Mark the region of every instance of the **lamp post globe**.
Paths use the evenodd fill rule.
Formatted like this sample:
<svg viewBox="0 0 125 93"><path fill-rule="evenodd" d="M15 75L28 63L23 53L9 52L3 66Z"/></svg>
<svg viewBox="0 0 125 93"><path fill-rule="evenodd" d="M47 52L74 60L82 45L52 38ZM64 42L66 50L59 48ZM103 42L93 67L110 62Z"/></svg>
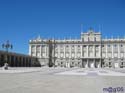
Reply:
<svg viewBox="0 0 125 93"><path fill-rule="evenodd" d="M9 49L13 49L13 46L9 41L8 39L6 42L2 44L2 48L5 49L5 50L8 54L9 50ZM7 55L6 55L4 63L4 66L8 66L8 59Z"/></svg>

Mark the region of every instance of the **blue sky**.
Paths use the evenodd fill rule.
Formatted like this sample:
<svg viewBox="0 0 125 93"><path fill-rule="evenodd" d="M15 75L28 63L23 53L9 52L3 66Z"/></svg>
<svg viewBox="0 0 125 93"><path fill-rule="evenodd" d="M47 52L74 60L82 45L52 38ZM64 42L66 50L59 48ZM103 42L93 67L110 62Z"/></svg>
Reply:
<svg viewBox="0 0 125 93"><path fill-rule="evenodd" d="M65 37L80 38L81 28L81 24L83 24L83 32L86 32L91 26L97 33L99 29L99 24L101 27L101 31L104 38L106 36L110 38L111 36L118 37L116 36L124 37L125 35L125 0L0 0L0 44L4 43L6 40L10 40L14 47L13 51L15 52L28 54L28 43L29 39L31 39L35 38L39 35L44 38L49 38L53 37L57 38L61 38L61 39Z"/></svg>

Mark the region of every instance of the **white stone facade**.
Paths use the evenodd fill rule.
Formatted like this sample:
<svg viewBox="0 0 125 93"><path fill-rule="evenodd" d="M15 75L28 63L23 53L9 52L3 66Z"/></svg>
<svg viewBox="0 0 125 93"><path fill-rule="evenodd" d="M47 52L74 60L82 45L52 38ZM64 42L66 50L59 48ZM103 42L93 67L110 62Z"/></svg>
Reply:
<svg viewBox="0 0 125 93"><path fill-rule="evenodd" d="M68 39L60 40L50 39L52 40L45 39L41 39L39 36L37 39L31 40L29 42L29 55L38 57L39 61L40 61L41 65L48 65L50 57L51 57L52 61L52 64L53 62L54 66L67 67L74 67L93 68L107 67L118 68L124 68L125 66L125 39L118 39L120 38L115 39L111 38L112 39L102 39L101 34L100 32L95 32L91 29L88 29L90 30L86 33L81 33L81 38L79 39ZM50 50L52 50L51 52L50 54ZM50 46L51 44L51 48Z"/></svg>

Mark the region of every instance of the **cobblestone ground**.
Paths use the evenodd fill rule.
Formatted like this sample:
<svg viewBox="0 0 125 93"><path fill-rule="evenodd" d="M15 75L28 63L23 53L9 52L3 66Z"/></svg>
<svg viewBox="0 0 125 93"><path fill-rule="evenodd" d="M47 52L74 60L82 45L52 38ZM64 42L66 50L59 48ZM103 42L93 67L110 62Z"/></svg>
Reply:
<svg viewBox="0 0 125 93"><path fill-rule="evenodd" d="M124 87L125 89L125 81L124 70L119 69L116 71L117 70L101 69L86 69L70 68L72 69L66 68L50 68L44 67L42 68L11 68L7 71L3 71L0 67L0 93L104 93L103 90L103 88L114 87L112 88L120 87ZM108 93L107 91L106 93ZM122 93L124 93L123 91Z"/></svg>

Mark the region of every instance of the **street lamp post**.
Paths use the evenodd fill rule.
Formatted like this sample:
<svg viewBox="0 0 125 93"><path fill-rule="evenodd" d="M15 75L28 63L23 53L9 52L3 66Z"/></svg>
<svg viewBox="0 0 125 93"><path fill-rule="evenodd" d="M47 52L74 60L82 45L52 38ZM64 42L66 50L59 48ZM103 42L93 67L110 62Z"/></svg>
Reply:
<svg viewBox="0 0 125 93"><path fill-rule="evenodd" d="M2 44L2 48L6 50L7 54L10 48L11 50L13 47L13 45L8 41L10 40L6 41L7 42ZM8 62L8 58L6 54L4 66L5 66L9 65L7 64Z"/></svg>
<svg viewBox="0 0 125 93"><path fill-rule="evenodd" d="M8 39L5 44L4 42L2 45L2 49L3 47L6 51L7 53L10 47L11 50L13 47L12 43L11 45Z"/></svg>
<svg viewBox="0 0 125 93"><path fill-rule="evenodd" d="M47 43L48 43L49 51L49 61L48 66L51 67L53 66L52 57L52 40L49 39Z"/></svg>

